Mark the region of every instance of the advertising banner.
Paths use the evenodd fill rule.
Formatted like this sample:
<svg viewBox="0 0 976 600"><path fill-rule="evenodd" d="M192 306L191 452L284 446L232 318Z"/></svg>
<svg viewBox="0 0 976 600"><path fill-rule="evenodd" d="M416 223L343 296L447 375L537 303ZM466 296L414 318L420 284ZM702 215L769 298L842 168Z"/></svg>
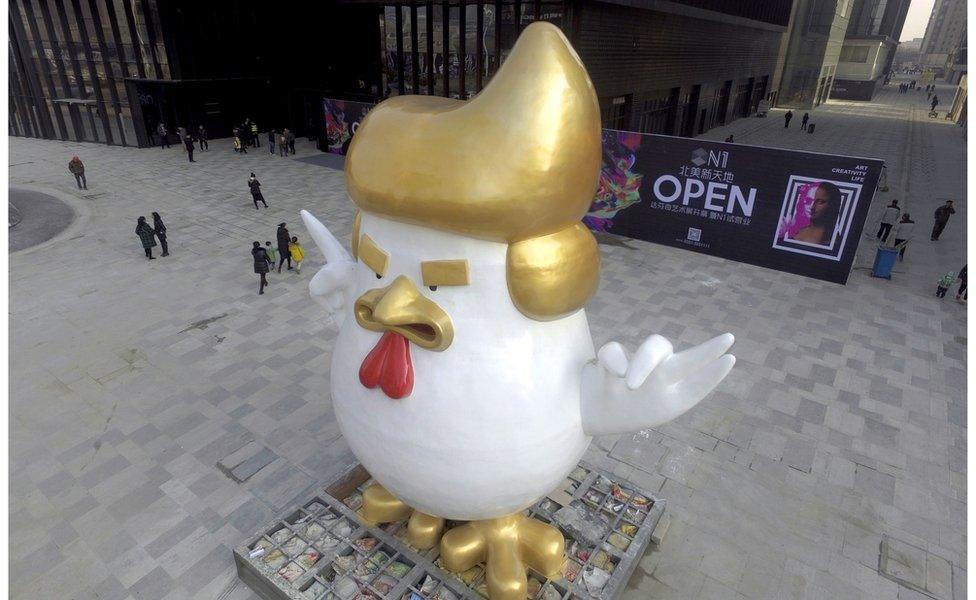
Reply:
<svg viewBox="0 0 976 600"><path fill-rule="evenodd" d="M845 285L882 168L882 160L839 156L604 129L603 134L603 164L598 192L585 221L593 230L604 231Z"/></svg>
<svg viewBox="0 0 976 600"><path fill-rule="evenodd" d="M370 109L375 105L371 103L365 103L325 98L323 102L324 121L323 126L327 152L345 155L355 131Z"/></svg>

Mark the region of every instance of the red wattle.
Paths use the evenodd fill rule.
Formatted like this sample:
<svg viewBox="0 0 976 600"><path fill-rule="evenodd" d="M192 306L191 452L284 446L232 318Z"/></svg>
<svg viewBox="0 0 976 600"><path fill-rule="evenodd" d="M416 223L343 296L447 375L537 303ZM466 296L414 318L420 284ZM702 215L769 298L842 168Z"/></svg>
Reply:
<svg viewBox="0 0 976 600"><path fill-rule="evenodd" d="M369 389L375 389L378 385L389 398L398 399L408 396L412 390L414 379L412 364L409 352L409 342L401 335L391 331L387 331L363 361L359 373L360 382Z"/></svg>

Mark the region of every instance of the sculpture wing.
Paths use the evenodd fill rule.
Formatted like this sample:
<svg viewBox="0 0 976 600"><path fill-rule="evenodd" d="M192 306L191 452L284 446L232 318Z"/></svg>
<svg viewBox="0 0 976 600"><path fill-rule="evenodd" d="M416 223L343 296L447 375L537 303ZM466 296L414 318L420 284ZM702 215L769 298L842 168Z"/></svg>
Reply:
<svg viewBox="0 0 976 600"><path fill-rule="evenodd" d="M301 210L301 216L310 235L324 255L326 262L313 277L309 284L309 292L321 303L340 326L351 308L355 261L326 227L307 211Z"/></svg>
<svg viewBox="0 0 976 600"><path fill-rule="evenodd" d="M623 346L614 341L601 347L597 358L584 365L581 389L581 413L585 433L592 436L632 432L660 425L676 418L694 406L717 386L730 371L735 363L735 357L725 352L735 343L732 334L727 333L685 351L675 354L669 341L662 336L650 335L630 359Z"/></svg>

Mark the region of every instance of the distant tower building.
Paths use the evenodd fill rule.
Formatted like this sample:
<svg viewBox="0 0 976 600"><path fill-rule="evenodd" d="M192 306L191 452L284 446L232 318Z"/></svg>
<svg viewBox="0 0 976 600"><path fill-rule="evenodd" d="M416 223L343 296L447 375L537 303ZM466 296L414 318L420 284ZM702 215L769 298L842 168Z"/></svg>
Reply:
<svg viewBox="0 0 976 600"><path fill-rule="evenodd" d="M831 94L832 98L871 101L877 84L891 69L898 43L910 4L910 0L853 0L850 17L836 72L835 84Z"/></svg>
<svg viewBox="0 0 976 600"><path fill-rule="evenodd" d="M811 109L825 102L830 94L851 14L852 0L794 0L787 35L787 41L777 104L782 107L805 110Z"/></svg>
<svg viewBox="0 0 976 600"><path fill-rule="evenodd" d="M944 69L953 52L959 48L965 46L965 36L967 23L966 0L935 0L923 40L921 50L920 62L923 67L932 67L938 70Z"/></svg>

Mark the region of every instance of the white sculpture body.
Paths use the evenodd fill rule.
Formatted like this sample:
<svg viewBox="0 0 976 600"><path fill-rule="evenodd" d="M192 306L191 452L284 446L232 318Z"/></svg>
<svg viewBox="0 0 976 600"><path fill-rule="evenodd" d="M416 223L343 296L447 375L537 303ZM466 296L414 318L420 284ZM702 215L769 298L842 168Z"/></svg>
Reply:
<svg viewBox="0 0 976 600"><path fill-rule="evenodd" d="M362 362L382 334L364 329L352 318L344 319L333 353L331 373L333 406L345 439L367 470L400 500L426 513L458 520L488 519L517 512L554 489L579 460L589 442L580 422L580 367L595 355L584 311L556 321L534 321L521 314L511 302L505 276L506 245L400 223L364 213L360 230L391 255L389 271L381 280L360 261L354 273L355 298L372 288L385 286L402 274L419 283L422 260L465 259L469 262L470 285L421 290L445 310L454 322L455 336L452 345L440 353L411 348L416 380L410 396L397 400L387 397L381 390L364 387L357 376Z"/></svg>

